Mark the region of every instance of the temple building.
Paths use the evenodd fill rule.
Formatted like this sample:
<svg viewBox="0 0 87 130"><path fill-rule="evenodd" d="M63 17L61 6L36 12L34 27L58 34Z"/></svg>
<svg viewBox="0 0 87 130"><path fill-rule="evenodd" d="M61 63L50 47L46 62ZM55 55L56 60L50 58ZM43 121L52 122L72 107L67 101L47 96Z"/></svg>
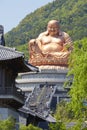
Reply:
<svg viewBox="0 0 87 130"><path fill-rule="evenodd" d="M38 71L38 68L33 66L30 64L26 62L25 62L24 58L24 54L15 50L14 48L5 47L5 42L3 34L3 26L0 26L0 117L1 121L2 119L6 119L10 116L12 116L17 120L15 121L19 122L19 113L18 109L24 105L25 100L25 96L24 91L23 93L21 89L16 87L15 81L16 77L17 79L18 73L23 72Z"/></svg>
<svg viewBox="0 0 87 130"><path fill-rule="evenodd" d="M16 87L15 82L16 77L17 79L18 73L23 72L38 71L38 68L35 67L30 64L28 64L24 61L24 57L23 53L21 53L17 51L15 51L15 49L10 48L0 45L0 117L1 119L5 119L9 117L9 116L13 116L16 120L18 123L19 121L19 114L18 109L24 105L25 99L25 95L23 91L19 88Z"/></svg>

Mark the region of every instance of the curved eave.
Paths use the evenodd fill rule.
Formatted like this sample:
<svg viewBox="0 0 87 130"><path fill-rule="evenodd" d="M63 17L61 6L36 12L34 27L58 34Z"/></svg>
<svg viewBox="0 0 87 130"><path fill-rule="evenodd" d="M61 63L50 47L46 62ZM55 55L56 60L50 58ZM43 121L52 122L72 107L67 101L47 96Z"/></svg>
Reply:
<svg viewBox="0 0 87 130"><path fill-rule="evenodd" d="M25 62L23 57L21 57L23 56L11 59L0 60L0 64L4 66L6 66L14 71L18 73L24 72L37 71L38 73L38 68L33 66L32 65Z"/></svg>

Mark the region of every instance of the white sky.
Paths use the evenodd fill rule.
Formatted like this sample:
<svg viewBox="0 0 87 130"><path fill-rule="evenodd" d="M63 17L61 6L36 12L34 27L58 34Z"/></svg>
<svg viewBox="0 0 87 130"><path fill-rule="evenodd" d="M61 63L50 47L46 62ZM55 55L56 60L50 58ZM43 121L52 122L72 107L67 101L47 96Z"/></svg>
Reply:
<svg viewBox="0 0 87 130"><path fill-rule="evenodd" d="M26 15L29 14L38 8L39 8L44 5L49 4L47 3L54 1L52 0L0 0L0 25L3 25L4 27L4 33L8 32L9 31L13 28L17 26L22 19L25 18Z"/></svg>

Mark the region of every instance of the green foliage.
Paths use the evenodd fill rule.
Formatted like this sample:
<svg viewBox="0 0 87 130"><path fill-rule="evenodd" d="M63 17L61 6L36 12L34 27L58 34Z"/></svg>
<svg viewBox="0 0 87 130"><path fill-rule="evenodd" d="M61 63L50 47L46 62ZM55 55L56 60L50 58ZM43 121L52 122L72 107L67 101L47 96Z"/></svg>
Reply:
<svg viewBox="0 0 87 130"><path fill-rule="evenodd" d="M16 46L16 50L24 53L26 61L27 60L29 60L29 55L28 44L27 43L23 45Z"/></svg>
<svg viewBox="0 0 87 130"><path fill-rule="evenodd" d="M19 130L43 130L40 128L36 127L31 124L30 124L27 126L21 125Z"/></svg>
<svg viewBox="0 0 87 130"><path fill-rule="evenodd" d="M66 128L65 124L64 124L67 116L65 106L65 102L61 102L57 105L56 110L54 116L57 122L53 124L54 123L50 123L49 128L50 126L50 130L66 130Z"/></svg>
<svg viewBox="0 0 87 130"><path fill-rule="evenodd" d="M0 130L16 130L15 126L16 122L15 122L14 118L10 117L9 118L4 120L0 120ZM19 130L42 130L42 129L32 125L33 124L29 124L28 126L23 125L19 125Z"/></svg>
<svg viewBox="0 0 87 130"><path fill-rule="evenodd" d="M79 120L75 120L74 125L70 127L67 128L67 130L87 130L87 129L86 125L85 127L83 122L80 118Z"/></svg>
<svg viewBox="0 0 87 130"><path fill-rule="evenodd" d="M50 130L66 130L66 128L64 124L62 123L64 122L58 121L54 124L51 123L50 126L49 124Z"/></svg>
<svg viewBox="0 0 87 130"><path fill-rule="evenodd" d="M83 130L87 129L87 125L85 125L84 121L86 120L83 118L81 117L83 116L79 116L79 120L78 118L75 118L74 114L70 108L69 105L69 103L65 101L61 101L57 106L56 111L54 115L55 119L56 117L57 122L54 124L50 124L50 126L51 130ZM73 125L70 125L71 124Z"/></svg>
<svg viewBox="0 0 87 130"><path fill-rule="evenodd" d="M12 30L5 34L5 39L7 47L8 46L14 47L15 46L22 45L26 43L28 43L29 40L33 38L36 38L39 34L40 33L46 30L46 27L49 20L55 19L60 20L61 28L63 30L70 34L70 35L74 41L78 39L81 39L87 36L87 29L86 31L87 23L87 1L85 0L56 0L40 8L29 14L21 21L17 27L12 29Z"/></svg>
<svg viewBox="0 0 87 130"><path fill-rule="evenodd" d="M54 116L58 122L60 120L63 122L65 122L69 120L73 120L73 113L68 107L68 102L64 101L62 101L58 104L57 105L56 110Z"/></svg>
<svg viewBox="0 0 87 130"><path fill-rule="evenodd" d="M11 117L7 118L9 119L4 120L0 120L0 130L15 130L15 120Z"/></svg>
<svg viewBox="0 0 87 130"><path fill-rule="evenodd" d="M55 114L54 115L57 121L57 123L51 125L52 130L56 130L58 126L59 122L61 122L61 124L59 126L66 124L66 127L64 130L68 129L66 130L85 130L87 129L87 125L84 125L85 120L87 120L87 107L84 103L85 100L87 104L87 38L84 38L84 39L76 41L74 44L74 49L70 57L69 62L69 71L68 76L71 76L70 83L72 80L72 84L73 85L69 84L71 88L69 92L69 94L71 98L70 102L67 103L63 101L58 104L56 110ZM67 127L71 122L76 123L72 126Z"/></svg>
<svg viewBox="0 0 87 130"><path fill-rule="evenodd" d="M74 49L71 55L70 60L70 68L69 75L74 75L73 80L73 81L70 92L71 100L70 105L72 109L75 113L76 116L78 116L82 114L82 116L83 116L87 117L87 108L85 105L84 107L84 101L87 101L87 38L83 38L85 39L77 41L74 44ZM85 110L84 108L85 107Z"/></svg>

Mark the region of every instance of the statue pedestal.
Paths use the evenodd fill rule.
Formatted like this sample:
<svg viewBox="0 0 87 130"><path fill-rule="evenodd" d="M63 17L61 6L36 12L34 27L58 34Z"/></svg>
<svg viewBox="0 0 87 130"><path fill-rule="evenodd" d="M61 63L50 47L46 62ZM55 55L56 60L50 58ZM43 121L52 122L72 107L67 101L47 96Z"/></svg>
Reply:
<svg viewBox="0 0 87 130"><path fill-rule="evenodd" d="M19 80L18 78L16 81L16 86L22 89L22 92L23 90L26 94L27 97L29 93L33 91L34 87L38 87L38 86L47 84L48 85L57 86L57 88L56 92L53 97L54 97L53 100L54 103L55 101L55 105L62 99L68 99L67 92L66 88L65 90L63 86L65 81L66 81L66 77L68 70L69 69L65 67L53 66L39 66L39 69L40 71L36 73L34 72L23 73L19 75L21 76Z"/></svg>

